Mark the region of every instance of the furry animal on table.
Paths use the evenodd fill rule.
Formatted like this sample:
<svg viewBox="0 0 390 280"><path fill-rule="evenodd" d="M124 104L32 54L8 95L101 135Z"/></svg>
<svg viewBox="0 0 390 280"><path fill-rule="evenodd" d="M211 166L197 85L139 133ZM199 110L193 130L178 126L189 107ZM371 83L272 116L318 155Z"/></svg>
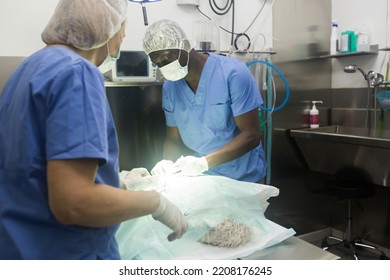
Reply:
<svg viewBox="0 0 390 280"><path fill-rule="evenodd" d="M202 243L220 247L228 247L233 248L247 243L250 239L252 235L252 232L250 227L244 224L237 223L233 218L229 216L223 220L223 221L212 228L204 235L198 241Z"/></svg>

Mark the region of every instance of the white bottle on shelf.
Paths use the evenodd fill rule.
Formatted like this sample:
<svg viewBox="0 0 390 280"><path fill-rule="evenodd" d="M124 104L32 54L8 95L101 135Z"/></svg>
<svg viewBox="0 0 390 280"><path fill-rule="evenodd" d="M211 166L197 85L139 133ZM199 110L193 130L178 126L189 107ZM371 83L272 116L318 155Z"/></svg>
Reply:
<svg viewBox="0 0 390 280"><path fill-rule="evenodd" d="M319 110L317 109L315 104L318 103L324 103L321 101L312 101L313 105L311 110L310 111L310 128L319 128Z"/></svg>
<svg viewBox="0 0 390 280"><path fill-rule="evenodd" d="M367 24L363 23L363 24L359 32L358 31L357 46L357 51L360 52L369 52L370 50L370 35L368 29Z"/></svg>
<svg viewBox="0 0 390 280"><path fill-rule="evenodd" d="M332 25L330 41L330 55L336 55L339 51L339 35L338 24L336 20L332 20Z"/></svg>

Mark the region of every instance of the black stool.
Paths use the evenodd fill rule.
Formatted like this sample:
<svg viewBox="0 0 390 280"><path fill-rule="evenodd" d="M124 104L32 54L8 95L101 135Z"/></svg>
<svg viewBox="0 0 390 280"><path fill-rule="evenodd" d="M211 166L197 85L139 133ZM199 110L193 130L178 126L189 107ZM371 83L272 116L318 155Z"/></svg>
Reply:
<svg viewBox="0 0 390 280"><path fill-rule="evenodd" d="M324 238L321 245L323 250L327 250L334 247L343 246L350 249L355 259L358 260L359 258L357 251L358 248L367 248L379 252L380 256L380 259L389 259L382 250L374 246L363 243L360 238L353 237L352 224L352 200L355 199L372 197L375 193L375 185L368 183L369 181L367 175L363 172L354 168L345 168L336 173L335 178L328 182L327 191L332 195L341 200L346 200L348 204L347 221L343 239L330 235ZM329 243L330 240L333 240L337 242Z"/></svg>

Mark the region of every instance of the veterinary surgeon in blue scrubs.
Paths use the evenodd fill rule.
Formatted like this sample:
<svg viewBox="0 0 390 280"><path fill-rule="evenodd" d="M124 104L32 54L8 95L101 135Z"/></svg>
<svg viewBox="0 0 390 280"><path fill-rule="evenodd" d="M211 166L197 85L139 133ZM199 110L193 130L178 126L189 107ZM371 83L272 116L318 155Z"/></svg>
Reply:
<svg viewBox="0 0 390 280"><path fill-rule="evenodd" d="M161 20L150 25L144 36L144 50L159 68L166 81L163 86L163 109L166 117L167 135L164 145L164 159L157 163L150 173L154 175L181 171L185 175L195 176L203 173L226 176L238 180L253 182L261 182L266 173L266 168L261 139L258 115L258 108L263 102L256 81L244 63L236 59L213 53L199 53L192 48L191 42L177 23L170 20Z"/></svg>
<svg viewBox="0 0 390 280"><path fill-rule="evenodd" d="M118 157L119 149L116 131L106 95L102 73L110 70L119 54L119 49L125 34L128 0L60 0L54 14L42 34L42 40L48 45L24 60L9 79L0 97L0 259L120 259L115 234L120 222L150 214L173 231L168 237L170 241L181 237L187 227L184 215L177 207L155 191L134 191L123 188L145 176L150 176L145 168L132 169L121 182L119 174Z"/></svg>

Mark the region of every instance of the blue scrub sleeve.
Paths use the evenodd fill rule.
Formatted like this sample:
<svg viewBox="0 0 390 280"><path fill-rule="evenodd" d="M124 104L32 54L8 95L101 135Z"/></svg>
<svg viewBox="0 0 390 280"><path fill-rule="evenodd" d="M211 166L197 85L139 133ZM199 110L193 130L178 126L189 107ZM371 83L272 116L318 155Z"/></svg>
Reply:
<svg viewBox="0 0 390 280"><path fill-rule="evenodd" d="M107 125L107 103L103 80L99 72L91 67L76 64L60 73L52 84L50 90L46 127L46 147L47 159L98 158L100 164L104 163L108 160Z"/></svg>
<svg viewBox="0 0 390 280"><path fill-rule="evenodd" d="M257 83L252 74L244 63L237 63L237 65L231 74L229 81L229 85L231 100L231 106L233 113L234 117L241 115L259 107L263 102Z"/></svg>

